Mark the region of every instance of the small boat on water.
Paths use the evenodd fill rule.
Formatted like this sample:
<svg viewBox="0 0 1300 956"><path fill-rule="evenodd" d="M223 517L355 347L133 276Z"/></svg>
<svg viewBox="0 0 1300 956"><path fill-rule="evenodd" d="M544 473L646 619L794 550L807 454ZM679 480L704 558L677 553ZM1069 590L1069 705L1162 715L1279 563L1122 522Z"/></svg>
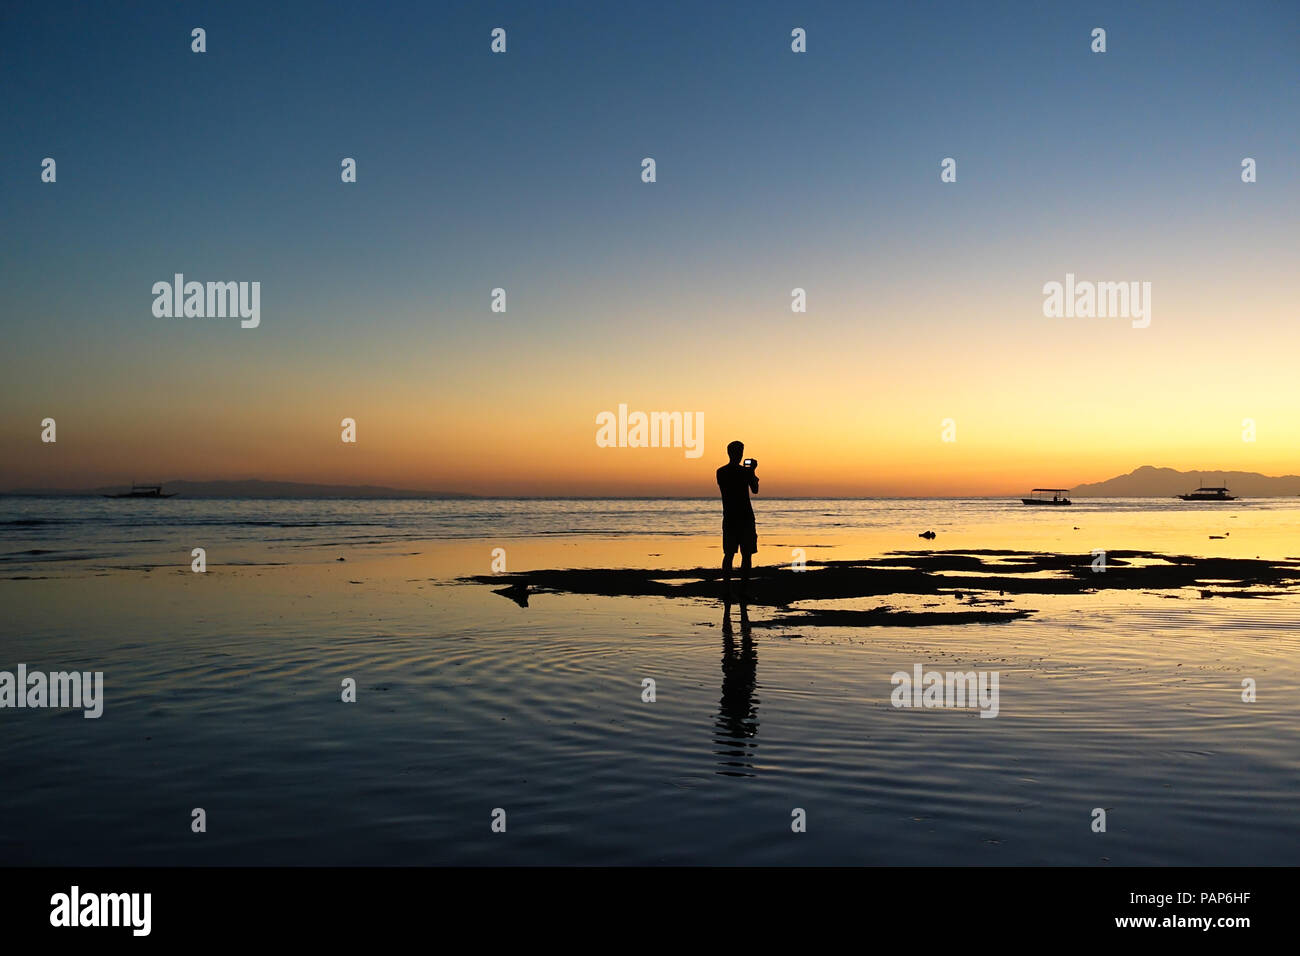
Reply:
<svg viewBox="0 0 1300 956"><path fill-rule="evenodd" d="M174 497L174 493L166 494L162 493L162 485L139 485L133 484L130 492L117 494L107 494L102 497L118 499L123 498L150 498L154 499Z"/></svg>
<svg viewBox="0 0 1300 956"><path fill-rule="evenodd" d="M1031 490L1031 497L1021 499L1024 505L1057 506L1072 505L1071 501L1066 495L1067 489L1045 488L1036 488Z"/></svg>
<svg viewBox="0 0 1300 956"><path fill-rule="evenodd" d="M1177 496L1180 500L1189 501L1230 501L1237 500L1237 496L1232 496L1226 487L1218 486L1201 486L1193 492Z"/></svg>

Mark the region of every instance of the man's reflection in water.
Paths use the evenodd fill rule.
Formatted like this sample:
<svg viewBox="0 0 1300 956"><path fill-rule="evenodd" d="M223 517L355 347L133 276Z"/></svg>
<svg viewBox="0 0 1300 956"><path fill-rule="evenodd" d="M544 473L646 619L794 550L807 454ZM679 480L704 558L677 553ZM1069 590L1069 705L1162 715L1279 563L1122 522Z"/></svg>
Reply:
<svg viewBox="0 0 1300 956"><path fill-rule="evenodd" d="M755 738L758 729L756 687L756 671L757 661L746 604L740 604L740 643L737 647L731 619L731 602L725 605L722 628L723 644L722 668L723 676L719 709L715 724L715 742L722 769L718 773L737 776L754 776L750 758L757 744Z"/></svg>

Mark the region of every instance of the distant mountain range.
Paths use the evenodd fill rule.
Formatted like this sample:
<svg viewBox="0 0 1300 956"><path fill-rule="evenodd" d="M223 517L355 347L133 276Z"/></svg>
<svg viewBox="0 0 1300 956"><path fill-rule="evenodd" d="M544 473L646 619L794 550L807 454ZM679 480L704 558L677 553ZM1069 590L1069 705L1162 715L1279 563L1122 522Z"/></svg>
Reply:
<svg viewBox="0 0 1300 956"><path fill-rule="evenodd" d="M1171 497L1194 489L1200 485L1226 485L1234 495L1249 497L1283 497L1300 495L1300 475L1270 476L1252 472L1185 471L1144 465L1127 474L1097 482L1073 486L1070 490L1072 497ZM422 491L371 485L335 485L280 481L243 480L211 481L178 481L164 482L163 490L180 498L309 499L474 499L482 496L452 491ZM82 490L44 489L14 489L0 493L4 495L91 496L127 492L130 486L109 486Z"/></svg>
<svg viewBox="0 0 1300 956"><path fill-rule="evenodd" d="M1214 471L1192 472L1144 465L1127 474L1094 483L1078 485L1070 489L1072 497L1169 497L1190 491L1203 484L1212 486L1225 485L1234 495L1248 497L1280 497L1300 495L1300 476L1292 475L1274 477L1252 472L1230 471Z"/></svg>
<svg viewBox="0 0 1300 956"><path fill-rule="evenodd" d="M466 493L439 491L420 491L369 485L334 485L276 481L246 480L227 481L173 481L164 483L163 489L166 493L187 498L229 498L274 499L308 498L321 499L363 498L370 499L460 499L477 497ZM17 489L3 493L11 495L75 496L114 494L131 490L129 486L109 486L99 488L80 490Z"/></svg>

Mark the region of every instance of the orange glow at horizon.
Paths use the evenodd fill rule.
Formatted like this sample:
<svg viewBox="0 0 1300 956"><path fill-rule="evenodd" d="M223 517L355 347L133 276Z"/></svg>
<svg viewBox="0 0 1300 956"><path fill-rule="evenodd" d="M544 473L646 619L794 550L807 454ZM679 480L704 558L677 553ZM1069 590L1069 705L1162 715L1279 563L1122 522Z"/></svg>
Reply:
<svg viewBox="0 0 1300 956"><path fill-rule="evenodd" d="M1283 297L1257 298L1235 314L1231 339L1219 336L1230 295L1179 298L1160 284L1152 327L1132 330L1124 320L1044 320L1033 295L1016 299L1014 312L985 302L975 309L935 293L921 307L889 302L890 315L841 309L795 316L774 309L762 315L623 316L605 338L598 323L582 345L548 335L545 323L521 330L507 343L475 318L451 344L425 335L367 336L365 328L316 343L236 332L207 349L136 354L106 338L87 347L79 365L51 349L14 369L0 429L0 487L82 488L140 480L263 479L506 495L710 495L729 440L740 438L758 460L765 496L970 496L1015 494L1036 486L1070 487L1123 474L1141 465L1286 474L1300 471L1300 390L1294 387L1293 355L1300 354L1300 334ZM624 403L634 410L700 412L704 420L702 457L689 459L681 448L598 448L595 416ZM41 444L39 422L48 415L58 421L58 444ZM358 422L358 444L340 442L340 421L349 416ZM1255 422L1256 441L1243 441L1245 419ZM946 419L954 421L956 441L942 441Z"/></svg>

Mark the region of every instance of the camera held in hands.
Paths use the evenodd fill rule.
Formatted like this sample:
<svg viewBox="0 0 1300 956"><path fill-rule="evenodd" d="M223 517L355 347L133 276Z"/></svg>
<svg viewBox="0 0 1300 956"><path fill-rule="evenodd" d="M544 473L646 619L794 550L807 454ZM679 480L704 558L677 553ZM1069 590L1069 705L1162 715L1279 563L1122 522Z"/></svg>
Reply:
<svg viewBox="0 0 1300 956"><path fill-rule="evenodd" d="M753 458L746 458L741 463L742 467L750 469L756 469L757 465L757 459Z"/></svg>

